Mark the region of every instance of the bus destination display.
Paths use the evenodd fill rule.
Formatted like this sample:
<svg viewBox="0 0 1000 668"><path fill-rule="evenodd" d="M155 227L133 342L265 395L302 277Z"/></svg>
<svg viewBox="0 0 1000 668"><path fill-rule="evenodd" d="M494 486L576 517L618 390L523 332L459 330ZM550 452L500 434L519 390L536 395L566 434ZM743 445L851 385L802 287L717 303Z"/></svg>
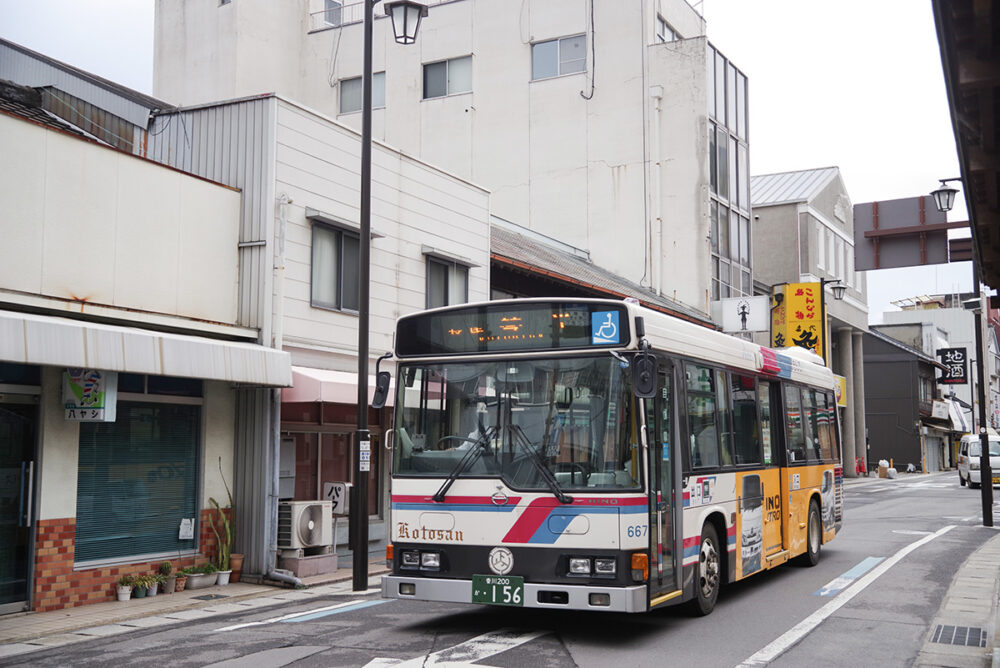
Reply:
<svg viewBox="0 0 1000 668"><path fill-rule="evenodd" d="M524 304L512 309L510 304L491 304L457 309L445 312L419 314L401 319L398 324L396 340L397 353L399 357L444 354L602 347L627 345L630 341L626 307L612 304L567 303Z"/></svg>

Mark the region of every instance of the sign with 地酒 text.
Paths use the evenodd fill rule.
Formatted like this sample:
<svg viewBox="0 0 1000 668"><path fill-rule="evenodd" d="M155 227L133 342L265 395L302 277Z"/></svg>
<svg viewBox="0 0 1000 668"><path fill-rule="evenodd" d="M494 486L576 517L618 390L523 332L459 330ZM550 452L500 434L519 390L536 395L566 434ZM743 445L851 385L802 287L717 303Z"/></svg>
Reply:
<svg viewBox="0 0 1000 668"><path fill-rule="evenodd" d="M946 368L938 382L945 384L968 384L967 363L968 360L966 348L943 348L936 351L941 363Z"/></svg>

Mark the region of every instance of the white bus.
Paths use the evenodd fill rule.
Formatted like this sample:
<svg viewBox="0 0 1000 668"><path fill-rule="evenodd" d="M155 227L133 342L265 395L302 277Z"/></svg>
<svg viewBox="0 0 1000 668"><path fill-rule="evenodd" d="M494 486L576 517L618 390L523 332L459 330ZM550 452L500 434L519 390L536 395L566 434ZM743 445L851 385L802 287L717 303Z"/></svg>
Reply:
<svg viewBox="0 0 1000 668"><path fill-rule="evenodd" d="M637 612L687 601L698 615L712 612L721 586L793 559L815 565L823 543L834 538L840 525L841 474L833 375L818 356L804 349L772 350L631 303L594 299L523 299L446 307L399 318L395 337L396 387L394 426L386 445L392 449L390 539L386 552L391 573L382 578L383 597L561 609Z"/></svg>

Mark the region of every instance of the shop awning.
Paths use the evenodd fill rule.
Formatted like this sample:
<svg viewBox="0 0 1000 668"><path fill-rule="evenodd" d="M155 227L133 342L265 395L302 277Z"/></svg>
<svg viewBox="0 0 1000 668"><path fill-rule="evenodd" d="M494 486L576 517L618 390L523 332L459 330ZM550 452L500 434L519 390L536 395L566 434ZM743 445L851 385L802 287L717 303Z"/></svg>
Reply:
<svg viewBox="0 0 1000 668"><path fill-rule="evenodd" d="M292 387L282 391L282 403L323 402L357 405L357 373L346 372L297 366L292 366ZM386 406L394 406L394 383L391 383ZM369 376L369 406L375 385L375 376Z"/></svg>
<svg viewBox="0 0 1000 668"><path fill-rule="evenodd" d="M971 428L962 410L957 401L949 401L949 416L953 432L967 433L971 431Z"/></svg>
<svg viewBox="0 0 1000 668"><path fill-rule="evenodd" d="M222 381L274 387L288 387L292 381L290 355L285 352L250 343L225 341L196 336L158 332L144 329L101 324L64 318L7 311L0 311L0 361L24 364L82 368Z"/></svg>

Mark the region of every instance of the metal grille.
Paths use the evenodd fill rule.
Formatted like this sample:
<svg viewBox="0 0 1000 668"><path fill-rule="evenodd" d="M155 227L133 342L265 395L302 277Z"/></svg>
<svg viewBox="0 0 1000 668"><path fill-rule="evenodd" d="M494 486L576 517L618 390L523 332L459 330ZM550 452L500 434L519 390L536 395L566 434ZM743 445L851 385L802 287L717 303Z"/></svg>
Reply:
<svg viewBox="0 0 1000 668"><path fill-rule="evenodd" d="M226 598L228 597L228 595L218 594L205 594L207 595L196 596L191 598L202 600L214 600Z"/></svg>
<svg viewBox="0 0 1000 668"><path fill-rule="evenodd" d="M932 642L944 644L965 646L982 647L986 647L986 633L982 628L976 627L955 626L947 625L938 625L935 629L932 638Z"/></svg>

